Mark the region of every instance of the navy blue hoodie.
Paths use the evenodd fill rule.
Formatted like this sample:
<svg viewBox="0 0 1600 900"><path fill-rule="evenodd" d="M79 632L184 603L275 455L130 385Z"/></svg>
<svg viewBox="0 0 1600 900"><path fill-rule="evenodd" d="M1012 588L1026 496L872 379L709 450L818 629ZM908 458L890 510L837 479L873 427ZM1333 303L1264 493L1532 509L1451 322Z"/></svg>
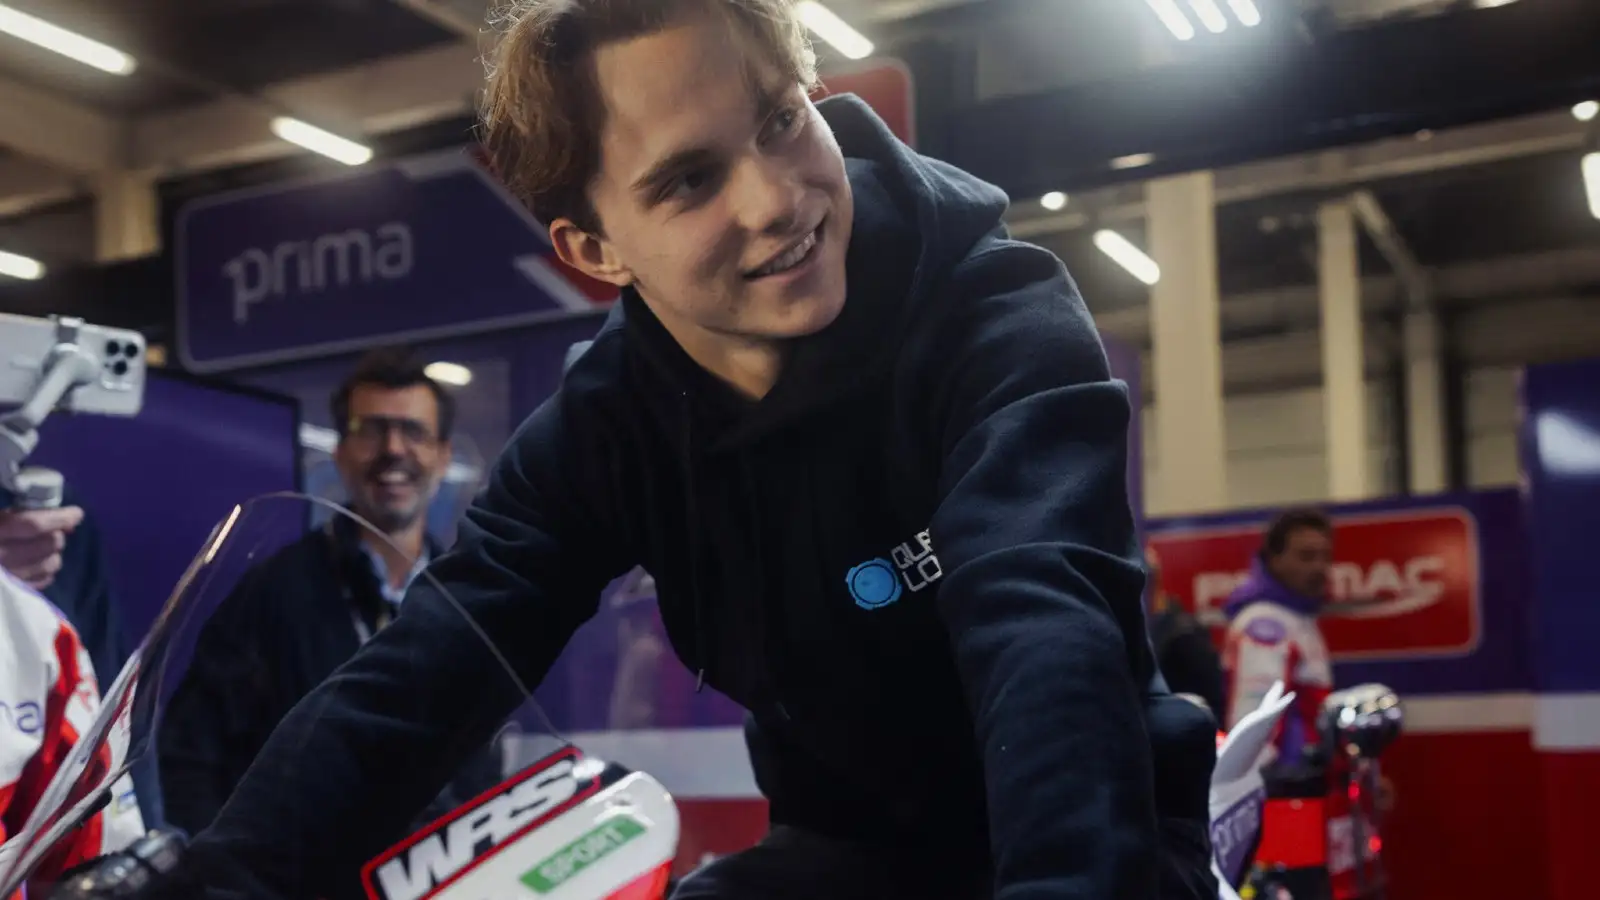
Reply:
<svg viewBox="0 0 1600 900"><path fill-rule="evenodd" d="M1130 405L1122 384L1113 381L1089 314L1060 261L1042 249L1007 239L999 222L1008 201L998 189L907 149L859 100L843 96L820 104L844 151L855 202L845 309L830 327L795 342L781 377L765 399L747 404L692 362L637 297L627 292L589 348L571 365L557 394L527 419L497 462L486 493L466 515L457 546L430 567L530 684L541 680L575 629L593 614L601 587L637 563L654 574L665 628L684 663L751 711L747 732L758 782L778 823L929 851L929 863L994 874L998 898L1154 899L1164 849L1190 865L1182 890L1166 885L1161 896L1204 897L1206 792L1213 755L1213 725L1201 710L1168 694L1153 664L1142 613L1143 572L1124 485ZM300 896L309 880L376 854L510 710L516 698L472 633L431 586L419 580L398 618L286 718L194 854L218 897Z"/></svg>

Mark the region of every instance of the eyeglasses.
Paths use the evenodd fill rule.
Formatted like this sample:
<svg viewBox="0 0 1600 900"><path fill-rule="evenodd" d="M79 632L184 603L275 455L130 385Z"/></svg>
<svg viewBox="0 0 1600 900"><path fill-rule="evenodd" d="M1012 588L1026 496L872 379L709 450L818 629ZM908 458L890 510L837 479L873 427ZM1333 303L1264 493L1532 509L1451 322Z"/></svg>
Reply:
<svg viewBox="0 0 1600 900"><path fill-rule="evenodd" d="M367 446L377 446L388 443L390 432L398 433L403 443L411 447L430 447L438 443L438 438L426 424L415 419L383 416L352 416L348 422L345 434L348 439Z"/></svg>

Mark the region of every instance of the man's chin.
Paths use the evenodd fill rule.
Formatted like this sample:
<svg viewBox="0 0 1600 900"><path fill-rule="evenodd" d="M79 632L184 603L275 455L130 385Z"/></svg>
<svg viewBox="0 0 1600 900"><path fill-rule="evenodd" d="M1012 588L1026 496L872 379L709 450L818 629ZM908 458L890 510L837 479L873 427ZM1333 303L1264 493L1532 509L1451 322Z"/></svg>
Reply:
<svg viewBox="0 0 1600 900"><path fill-rule="evenodd" d="M416 524L422 518L422 510L414 508L397 509L370 505L365 508L357 507L356 512L385 534L393 534L404 530Z"/></svg>
<svg viewBox="0 0 1600 900"><path fill-rule="evenodd" d="M843 291L836 296L823 296L809 297L789 304L772 315L766 332L767 336L776 339L789 339L806 337L822 331L834 323L843 311L844 301Z"/></svg>

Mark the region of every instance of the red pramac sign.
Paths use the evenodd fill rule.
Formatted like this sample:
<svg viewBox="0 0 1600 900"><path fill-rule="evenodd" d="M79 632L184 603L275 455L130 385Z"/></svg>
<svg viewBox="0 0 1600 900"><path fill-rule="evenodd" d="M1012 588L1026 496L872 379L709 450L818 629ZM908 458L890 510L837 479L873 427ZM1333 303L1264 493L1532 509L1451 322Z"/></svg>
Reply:
<svg viewBox="0 0 1600 900"><path fill-rule="evenodd" d="M1464 655L1475 650L1481 638L1481 605L1476 522L1465 510L1449 507L1434 510L1335 517L1335 556L1329 593L1338 606L1323 615L1318 623L1335 660L1386 659ZM1215 629L1225 625L1222 609L1228 595L1246 577L1253 554L1260 548L1262 525L1209 527L1158 532L1149 541L1160 557L1163 588Z"/></svg>

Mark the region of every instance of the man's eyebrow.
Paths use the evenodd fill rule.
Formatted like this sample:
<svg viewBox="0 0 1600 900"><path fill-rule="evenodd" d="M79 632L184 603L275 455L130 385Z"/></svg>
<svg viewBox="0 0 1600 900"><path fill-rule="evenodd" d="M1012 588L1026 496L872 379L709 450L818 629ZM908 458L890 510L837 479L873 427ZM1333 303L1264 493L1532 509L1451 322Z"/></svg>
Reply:
<svg viewBox="0 0 1600 900"><path fill-rule="evenodd" d="M687 169L714 161L715 153L711 149L703 147L688 147L673 152L654 164L629 187L635 192L650 192L668 178ZM752 84L755 95L756 122L758 126L784 105L788 91L783 85L763 86Z"/></svg>
<svg viewBox="0 0 1600 900"><path fill-rule="evenodd" d="M713 155L710 149L702 147L690 147L675 151L653 165L630 186L632 190L642 192L648 191L660 185L663 181L684 170L709 161Z"/></svg>

